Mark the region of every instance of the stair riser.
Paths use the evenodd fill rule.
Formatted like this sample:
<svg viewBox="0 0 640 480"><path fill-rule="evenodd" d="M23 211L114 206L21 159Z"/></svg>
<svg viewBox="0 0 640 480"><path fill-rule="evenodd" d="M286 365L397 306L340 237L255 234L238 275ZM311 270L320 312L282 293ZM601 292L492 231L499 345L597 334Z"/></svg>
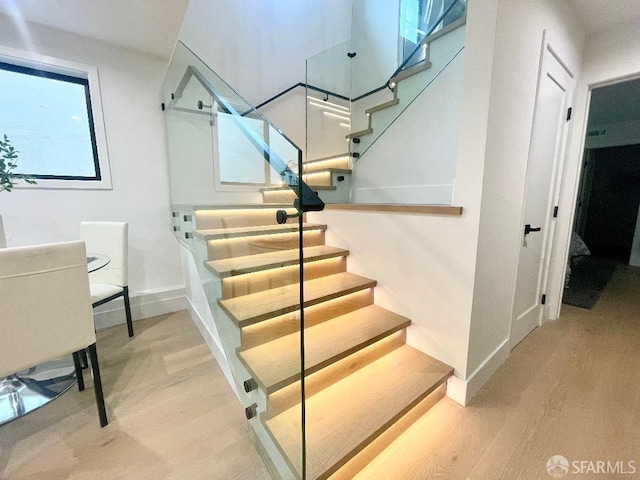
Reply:
<svg viewBox="0 0 640 480"><path fill-rule="evenodd" d="M262 209L215 210L200 210L195 212L195 229L199 230L255 226L270 225L276 225L276 213L277 209ZM295 223L298 219L290 219L287 223ZM293 209L290 213L294 213Z"/></svg>
<svg viewBox="0 0 640 480"><path fill-rule="evenodd" d="M324 186L333 186L332 181L332 174L327 172L322 172L318 173L308 174L303 175L303 181L309 185Z"/></svg>
<svg viewBox="0 0 640 480"><path fill-rule="evenodd" d="M293 205L293 201L298 197L294 192L290 190L277 191L268 191L262 192L263 198L264 203L270 203L289 204Z"/></svg>
<svg viewBox="0 0 640 480"><path fill-rule="evenodd" d="M250 255L297 248L299 243L299 235L297 231L292 233L245 237L231 239L208 241L208 260L219 260L223 259ZM324 231L316 230L311 231L305 231L303 234L305 247L316 246L325 244L325 238Z"/></svg>
<svg viewBox="0 0 640 480"><path fill-rule="evenodd" d="M298 264L292 266L282 267L264 271L237 276L223 279L222 284L222 299L232 298L292 284L299 283L300 275ZM311 280L338 273L346 272L346 257L339 257L341 258L330 259L313 262L305 263L304 268L304 280Z"/></svg>
<svg viewBox="0 0 640 480"><path fill-rule="evenodd" d="M253 325L248 326L241 329L241 348L245 350L271 341L283 336L298 332L300 328L299 314L297 311ZM328 301L321 304L305 308L305 326L309 327L339 316L373 304L374 298L373 288Z"/></svg>
<svg viewBox="0 0 640 480"><path fill-rule="evenodd" d="M373 344L358 352L306 377L305 384L305 393L308 398L387 354L405 344L407 331L403 330ZM264 416L264 421L278 414L300 402L300 383L297 382L267 396L267 411Z"/></svg>
<svg viewBox="0 0 640 480"><path fill-rule="evenodd" d="M346 169L350 169L350 160L348 156L345 157L318 162L314 162L303 165L303 173L310 173L316 171L320 171L329 168Z"/></svg>

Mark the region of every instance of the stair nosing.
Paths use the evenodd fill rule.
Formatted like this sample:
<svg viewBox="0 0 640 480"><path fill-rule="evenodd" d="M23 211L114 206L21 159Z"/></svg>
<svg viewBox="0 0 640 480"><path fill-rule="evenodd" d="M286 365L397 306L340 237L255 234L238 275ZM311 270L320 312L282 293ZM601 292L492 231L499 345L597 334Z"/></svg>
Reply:
<svg viewBox="0 0 640 480"><path fill-rule="evenodd" d="M237 318L234 314L227 306L228 304L239 301L246 302L252 297L259 298L255 296L266 296L270 291L273 296L275 290L279 290L283 291L288 290L299 289L299 282L286 286L225 300L219 299L217 303L226 314L241 328L250 325L298 310L300 307L299 302L293 303L289 303L277 309L273 309L267 312L241 319ZM307 284L324 281L332 277L341 276L347 276L356 277L363 280L363 282L353 286L330 293L311 299L305 298L304 307L308 307L314 305L322 303L329 300L370 288L375 287L378 281L345 272L345 273L336 274L305 282Z"/></svg>
<svg viewBox="0 0 640 480"><path fill-rule="evenodd" d="M289 233L298 231L299 227L297 223L288 223L285 227L275 224L238 227L221 228L217 229L200 229L194 231L194 235L207 241L212 240L218 240L266 235L272 234ZM303 224L303 231L314 230L327 230L327 224L312 224ZM252 229L243 232L242 229ZM211 231L216 231L216 233L206 233Z"/></svg>
<svg viewBox="0 0 640 480"><path fill-rule="evenodd" d="M299 263L299 257L275 262L262 264L262 265L228 269L221 272L215 269L215 264L219 262L223 262L229 259L206 261L205 265L209 270L220 278L227 278L250 273L268 270L285 266L296 265ZM304 263L345 256L349 255L349 250L334 247L330 247L335 250L321 254L304 257ZM284 252L293 252L298 253L299 249L290 249L286 250L254 255L248 255L241 257L232 257L232 259L238 261L246 258L248 261L251 257L262 256L263 259L271 256L276 257ZM305 247L302 252L314 251L320 247L325 247L324 244L319 246Z"/></svg>
<svg viewBox="0 0 640 480"><path fill-rule="evenodd" d="M363 339L342 351L326 357L321 361L306 367L304 373L305 377L319 371L328 366L384 339L406 328L410 325L411 321L407 318L389 311L387 311L393 318L390 320L391 324L386 326L382 330L371 336ZM268 349L272 341L243 351L239 349L237 351L238 356L242 362L253 375L253 377L264 391L269 394L300 380L300 372L294 373L268 385L263 382L258 373L249 362L242 354L257 349ZM305 339L311 339L306 335L313 335L314 329L322 325L339 322L348 322L350 317L352 317L359 313L362 314L361 310L386 310L376 305L371 305L327 320L321 324L312 326L305 330ZM299 332L284 336L286 337L299 336Z"/></svg>
<svg viewBox="0 0 640 480"><path fill-rule="evenodd" d="M368 128L363 130L351 133L345 136L345 138L350 139L355 138L373 133L373 132L372 128Z"/></svg>
<svg viewBox="0 0 640 480"><path fill-rule="evenodd" d="M382 419L371 430L365 429L360 437L355 439L341 458L337 459L329 466L320 466L320 472L311 472L311 478L326 478L337 471L359 452L370 444L383 433L402 418L439 387L453 374L453 369L439 361L405 344L387 355L397 354L401 349L414 351L410 355L424 355L429 362L435 362L437 368L441 368L442 372L434 372L437 377L425 388L421 388L418 393L402 405L387 405L387 415L382 415ZM271 425L277 423L279 417L286 418L296 413L299 408L299 404L271 418L261 417L264 425L281 450L286 450L279 443L277 433L272 430ZM354 376L360 375L367 366L337 383L348 381L354 382ZM314 420L309 417L310 403L314 402L314 396L306 400L307 406L307 423ZM309 443L309 431L307 431L307 451L314 446ZM322 393L334 388L336 383L315 395L322 395ZM337 417L333 422L334 426L339 424ZM321 403L323 399L316 399L316 403ZM327 409L327 415L334 414ZM385 356L369 365L382 360ZM373 413L371 417L378 418ZM309 462L307 472L309 473ZM366 376L371 374L367 372ZM307 455L308 462L310 459Z"/></svg>
<svg viewBox="0 0 640 480"><path fill-rule="evenodd" d="M315 170L310 172L305 172L303 173L303 177L307 175L314 175L322 173L329 173L348 174L352 173L352 169L345 169L332 167L328 167L319 170Z"/></svg>
<svg viewBox="0 0 640 480"><path fill-rule="evenodd" d="M399 99L395 98L393 99L375 106L365 110L365 114L369 114L369 115L376 112L399 104L400 103Z"/></svg>
<svg viewBox="0 0 640 480"><path fill-rule="evenodd" d="M317 159L308 160L303 163L303 165L312 164L318 162L333 160L345 157L349 157L349 152L344 152L346 153L338 154L333 156L325 157Z"/></svg>
<svg viewBox="0 0 640 480"><path fill-rule="evenodd" d="M294 190L287 186L281 187L272 187L261 189L261 192L271 192L275 191L277 192L286 191L290 191L295 194ZM316 185L312 185L306 184L312 190L336 190L335 186Z"/></svg>

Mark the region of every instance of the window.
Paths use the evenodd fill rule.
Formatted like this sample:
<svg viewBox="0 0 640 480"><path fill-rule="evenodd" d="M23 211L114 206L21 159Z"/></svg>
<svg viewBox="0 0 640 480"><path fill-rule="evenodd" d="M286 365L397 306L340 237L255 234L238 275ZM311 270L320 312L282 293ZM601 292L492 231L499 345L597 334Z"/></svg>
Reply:
<svg viewBox="0 0 640 480"><path fill-rule="evenodd" d="M95 67L83 66L60 60L48 59L46 63L23 58L3 56L0 51L0 90L3 94L0 103L0 135L6 134L19 152L17 173L32 175L38 181L34 188L111 188L103 122Z"/></svg>

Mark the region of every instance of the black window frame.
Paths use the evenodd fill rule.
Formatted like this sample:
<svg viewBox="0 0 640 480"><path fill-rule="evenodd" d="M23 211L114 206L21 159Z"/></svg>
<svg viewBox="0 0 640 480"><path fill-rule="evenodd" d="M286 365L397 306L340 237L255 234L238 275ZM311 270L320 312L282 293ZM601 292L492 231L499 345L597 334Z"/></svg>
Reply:
<svg viewBox="0 0 640 480"><path fill-rule="evenodd" d="M95 175L93 176L67 175L52 175L24 172L18 172L27 175L35 179L50 180L96 181L101 181L103 180L100 166L91 99L89 84L89 79L45 70L43 69L30 67L9 63L5 60L0 60L0 70L9 71L39 77L46 78L82 85L85 93L85 101L87 109L89 129Z"/></svg>

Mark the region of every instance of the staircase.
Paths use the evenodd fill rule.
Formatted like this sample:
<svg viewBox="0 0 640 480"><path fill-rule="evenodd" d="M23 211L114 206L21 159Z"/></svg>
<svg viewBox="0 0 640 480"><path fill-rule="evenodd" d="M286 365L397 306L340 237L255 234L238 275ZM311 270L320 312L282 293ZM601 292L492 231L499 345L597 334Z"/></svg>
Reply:
<svg viewBox="0 0 640 480"><path fill-rule="evenodd" d="M348 203L352 175L350 153L336 155L312 160L303 164L303 181L312 189L318 193L325 203ZM263 189L263 200L268 203L283 203L291 205L295 198L295 193L287 186Z"/></svg>
<svg viewBox="0 0 640 480"><path fill-rule="evenodd" d="M453 373L451 368L405 344L406 329L412 321L374 304L376 280L348 273L347 262L350 251L325 244L326 225L304 222L304 258L306 433L306 479L351 478L445 394L446 380ZM268 189L263 192L264 205L200 208L194 214L194 238L206 253L203 269L220 281L219 298L213 299L239 338L234 361L241 365L235 370L248 372L244 384L249 400L256 403L247 409L247 415L262 443L274 446L291 470L293 478L302 478L302 462L300 382L299 283L298 223L276 224L276 211L284 207L274 202L290 205L285 189ZM312 188L329 187L336 177L348 173L345 157L316 160L305 165L304 172Z"/></svg>
<svg viewBox="0 0 640 480"><path fill-rule="evenodd" d="M389 80L389 88L354 103L352 110L352 132L345 136L348 140L353 141L352 149L359 156L363 155L375 141L404 111L440 74L460 53L464 45L466 18L461 18L423 39L426 51L424 60L398 73Z"/></svg>

